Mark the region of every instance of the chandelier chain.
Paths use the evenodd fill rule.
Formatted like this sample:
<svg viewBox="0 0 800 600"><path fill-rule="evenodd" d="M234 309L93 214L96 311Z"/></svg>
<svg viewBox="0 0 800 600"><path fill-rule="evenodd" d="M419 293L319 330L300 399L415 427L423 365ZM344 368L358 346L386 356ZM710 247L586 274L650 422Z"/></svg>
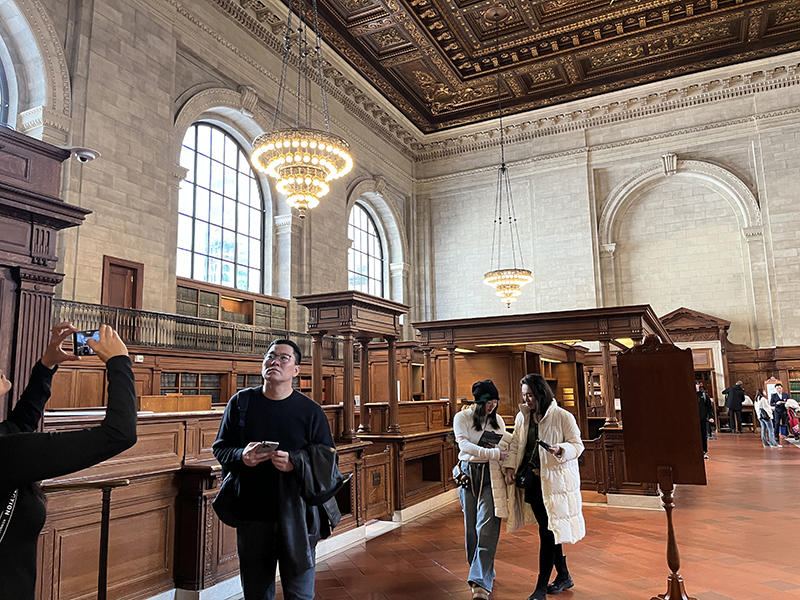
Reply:
<svg viewBox="0 0 800 600"><path fill-rule="evenodd" d="M329 110L327 98L326 81L324 71L324 66L321 54L321 43L319 31L319 19L318 4L317 0L313 0L313 14L315 37L315 58L317 63L322 101L323 109L323 114L325 123L326 131L331 132L330 123Z"/></svg>
<svg viewBox="0 0 800 600"><path fill-rule="evenodd" d="M287 22L287 26L284 38L284 53L282 59L281 71L279 87L275 113L273 119L273 123L272 130L278 129L281 121L281 116L283 112L286 84L288 61L291 46L292 24L292 18L293 14L290 6Z"/></svg>

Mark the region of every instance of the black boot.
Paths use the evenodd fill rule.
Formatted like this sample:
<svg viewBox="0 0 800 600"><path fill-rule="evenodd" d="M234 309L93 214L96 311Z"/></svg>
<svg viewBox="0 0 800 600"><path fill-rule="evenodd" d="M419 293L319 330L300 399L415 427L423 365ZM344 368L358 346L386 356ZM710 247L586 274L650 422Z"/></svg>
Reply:
<svg viewBox="0 0 800 600"><path fill-rule="evenodd" d="M527 600L546 600L546 596L548 588L548 584L549 574L544 576L540 574L537 580L537 584L536 588L533 593L529 596Z"/></svg>
<svg viewBox="0 0 800 600"><path fill-rule="evenodd" d="M562 554L555 559L555 564L557 575L553 583L547 586L547 594L554 595L559 594L565 590L573 587L574 583L567 568L565 556Z"/></svg>

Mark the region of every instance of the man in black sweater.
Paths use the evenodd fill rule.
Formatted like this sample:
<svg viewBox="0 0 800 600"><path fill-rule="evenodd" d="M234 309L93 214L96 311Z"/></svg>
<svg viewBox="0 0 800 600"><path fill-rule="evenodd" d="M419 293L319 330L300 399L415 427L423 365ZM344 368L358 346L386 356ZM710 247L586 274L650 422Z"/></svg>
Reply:
<svg viewBox="0 0 800 600"><path fill-rule="evenodd" d="M292 388L292 380L299 374L302 355L297 345L288 340L276 340L269 348L262 365L263 386L240 391L228 403L213 450L214 454L226 471L236 473L239 479L238 498L235 513L241 523L237 528L237 544L241 578L245 600L272 600L275 595L276 565L280 568L283 592L285 600L314 600L315 538L307 531L305 523L296 523L297 507L304 502L300 495L300 484L289 454L315 444L335 447L325 413L317 403ZM273 448L262 442L278 442L277 450Z"/></svg>

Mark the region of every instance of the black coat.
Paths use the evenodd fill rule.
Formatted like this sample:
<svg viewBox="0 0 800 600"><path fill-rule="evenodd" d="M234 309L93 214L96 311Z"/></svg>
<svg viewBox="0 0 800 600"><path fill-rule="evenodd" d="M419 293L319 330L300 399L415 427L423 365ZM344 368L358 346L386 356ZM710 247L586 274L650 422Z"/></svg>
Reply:
<svg viewBox="0 0 800 600"><path fill-rule="evenodd" d="M745 394L743 388L737 385L734 385L722 391L726 396L725 406L734 410L742 410L742 404L745 398Z"/></svg>
<svg viewBox="0 0 800 600"><path fill-rule="evenodd" d="M703 390L697 391L698 406L700 419L714 418L714 409L710 398L707 392Z"/></svg>

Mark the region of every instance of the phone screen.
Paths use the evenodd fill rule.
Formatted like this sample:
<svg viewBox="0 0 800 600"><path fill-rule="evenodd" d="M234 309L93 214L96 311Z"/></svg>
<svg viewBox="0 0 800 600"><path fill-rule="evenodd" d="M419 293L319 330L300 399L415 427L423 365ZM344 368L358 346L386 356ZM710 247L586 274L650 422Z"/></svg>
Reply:
<svg viewBox="0 0 800 600"><path fill-rule="evenodd" d="M90 338L96 341L99 341L99 330L91 330L78 332L73 334L73 347L75 355L82 356L94 355L96 353L88 346L87 342Z"/></svg>
<svg viewBox="0 0 800 600"><path fill-rule="evenodd" d="M256 451L257 454L261 454L271 452L278 449L279 443L277 442L263 441L261 445Z"/></svg>

